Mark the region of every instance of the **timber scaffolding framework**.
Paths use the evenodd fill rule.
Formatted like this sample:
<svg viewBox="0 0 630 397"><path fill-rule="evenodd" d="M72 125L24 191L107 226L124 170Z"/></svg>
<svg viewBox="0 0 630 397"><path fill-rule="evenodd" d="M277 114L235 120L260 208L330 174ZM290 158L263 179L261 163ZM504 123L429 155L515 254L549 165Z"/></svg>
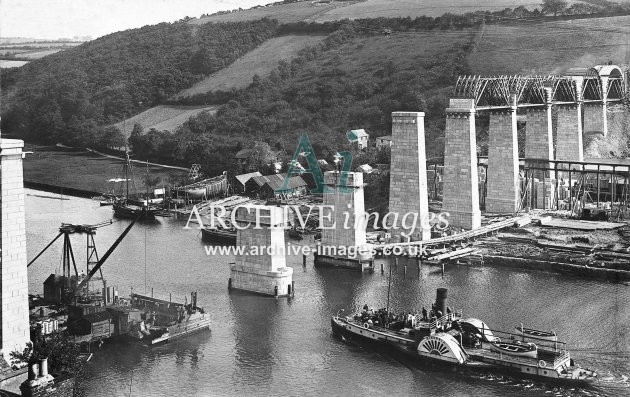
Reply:
<svg viewBox="0 0 630 397"><path fill-rule="evenodd" d="M521 192L519 206L519 212L526 209L569 210L574 215L578 215L587 202L591 202L598 210L604 207L611 212L614 218L620 218L625 209L630 209L630 162L625 163L584 161L519 159L519 168L522 174L520 188ZM429 194L432 200L439 201L442 193L441 183L443 175L443 167L441 159L431 159L427 165ZM484 171L480 173L479 190L480 204L481 208L485 208L485 196L487 192L487 156L478 156L477 166Z"/></svg>
<svg viewBox="0 0 630 397"><path fill-rule="evenodd" d="M623 218L623 212L628 210L628 185L630 181L630 163L561 161L557 160L544 160L550 165L529 164L521 159L519 168L524 172L524 181L522 185L519 212L527 207L557 210L570 210L572 215L578 215L582 211L589 200L596 210L603 208L611 211L611 215L617 219ZM537 179L540 183L538 187L542 187L543 200L535 200L534 183ZM546 203L544 199L549 196L550 202Z"/></svg>

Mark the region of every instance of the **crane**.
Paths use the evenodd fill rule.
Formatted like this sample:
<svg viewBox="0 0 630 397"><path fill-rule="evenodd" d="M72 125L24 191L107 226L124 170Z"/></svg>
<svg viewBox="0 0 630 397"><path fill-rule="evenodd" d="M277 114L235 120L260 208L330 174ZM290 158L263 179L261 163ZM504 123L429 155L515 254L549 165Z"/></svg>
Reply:
<svg viewBox="0 0 630 397"><path fill-rule="evenodd" d="M51 245L63 235L64 241L62 257L63 267L63 273L65 284L65 297L68 301L75 297L78 291L84 291L85 295L89 294L89 283L97 271L100 272L100 277L105 287L105 282L102 275L101 266L131 229L138 219L134 219L106 252L104 256L99 259L95 244L94 237L98 228L113 224L112 220L105 221L91 225L80 225L76 224L62 223L59 229L59 234L34 258L28 263L27 267L31 266ZM77 282L79 282L79 276L70 239L71 234L87 234L87 252L86 275L74 289L73 287L71 273L71 265L74 269Z"/></svg>

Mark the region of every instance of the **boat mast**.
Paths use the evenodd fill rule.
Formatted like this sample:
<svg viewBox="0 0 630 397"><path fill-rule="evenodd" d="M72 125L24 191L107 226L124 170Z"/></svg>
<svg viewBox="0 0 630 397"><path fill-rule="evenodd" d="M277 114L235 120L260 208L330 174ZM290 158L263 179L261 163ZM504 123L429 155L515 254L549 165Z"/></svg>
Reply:
<svg viewBox="0 0 630 397"><path fill-rule="evenodd" d="M129 166L129 160L130 162L128 151L126 151L125 154L126 155L125 164L124 169L125 167L125 172L126 190L126 194L125 198L128 199L129 195L129 180L128 176Z"/></svg>
<svg viewBox="0 0 630 397"><path fill-rule="evenodd" d="M387 298L386 317L386 325L388 325L389 321L389 314L390 296L391 284L392 270L391 261L389 264L389 271L388 290Z"/></svg>

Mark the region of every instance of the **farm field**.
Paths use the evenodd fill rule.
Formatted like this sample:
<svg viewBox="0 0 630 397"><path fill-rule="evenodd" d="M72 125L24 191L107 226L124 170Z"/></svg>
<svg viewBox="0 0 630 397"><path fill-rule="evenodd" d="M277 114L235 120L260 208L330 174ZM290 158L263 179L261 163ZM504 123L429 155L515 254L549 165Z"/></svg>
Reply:
<svg viewBox="0 0 630 397"><path fill-rule="evenodd" d="M0 44L0 58L5 58L0 60L0 68L17 67L22 66L27 63L27 60L32 60L39 59L44 57L73 47L82 44L81 42L13 42L8 39L0 39L0 43L6 40L10 41Z"/></svg>
<svg viewBox="0 0 630 397"><path fill-rule="evenodd" d="M249 52L229 66L217 72L176 95L176 99L182 98L210 91L222 90L226 91L232 88L243 88L250 84L255 73L264 78L277 67L280 60L285 59L290 61L302 49L314 45L323 40L326 36L310 35L289 35L270 39L255 49Z"/></svg>
<svg viewBox="0 0 630 397"><path fill-rule="evenodd" d="M55 49L51 49L36 51L29 52L15 53L15 56L17 56L30 59L38 59L48 55L50 55L64 50L61 48L57 48Z"/></svg>
<svg viewBox="0 0 630 397"><path fill-rule="evenodd" d="M346 18L350 19L384 17L409 17L414 18L420 16L440 16L446 13L453 13L460 14L482 10L498 11L507 8L514 8L522 5L528 8L535 8L538 4L529 0L455 0L451 1L437 0L367 0L367 1L355 3L346 7L329 10L322 14L318 15L314 18L316 22L332 21Z"/></svg>
<svg viewBox="0 0 630 397"><path fill-rule="evenodd" d="M398 17L439 16L445 13L454 13L459 14L481 10L497 11L506 8L512 8L523 6L530 9L539 8L542 1L520 0L453 0L449 1L439 0L365 0L355 1L333 2L329 4L307 1L263 7L204 17L188 21L192 24L201 24L211 22L231 22L260 19L265 17L276 19L281 23L295 22L299 21L316 22L332 21L346 19L389 17ZM568 5L582 1L576 0L569 0ZM618 2L625 2L629 0L621 0Z"/></svg>
<svg viewBox="0 0 630 397"><path fill-rule="evenodd" d="M123 161L111 158L100 156L84 150L69 150L52 147L27 144L24 151L32 151L32 154L27 154L23 162L24 172L24 180L27 181L104 193L113 188L108 180L113 178L120 177L123 169ZM149 165L149 173L152 178L158 178L161 184L167 185L171 181L187 176L188 171L164 168ZM134 164L135 187L139 191L145 191L144 178L146 174L146 165Z"/></svg>
<svg viewBox="0 0 630 397"><path fill-rule="evenodd" d="M450 49L459 49L469 42L478 31L474 29L463 29L456 32L415 32L395 33L387 36L383 35L355 39L350 43L343 46L335 51L328 52L327 55L310 64L308 68L302 72L303 77L307 77L310 72L309 68L317 68L321 65L331 62L338 64L341 70L351 73L356 70L361 70L367 73L372 73L382 68L385 63L392 62L398 68L402 70L412 70L419 64L425 65L434 62L436 56Z"/></svg>
<svg viewBox="0 0 630 397"><path fill-rule="evenodd" d="M24 65L28 63L28 61L24 61L6 60L0 60L0 69L3 68L19 67Z"/></svg>
<svg viewBox="0 0 630 397"><path fill-rule="evenodd" d="M129 137L135 123L141 124L145 132L152 128L161 131L165 130L173 132L182 124L191 117L203 112L212 112L216 111L216 106L181 106L159 105L118 123L114 125L124 133L125 137Z"/></svg>
<svg viewBox="0 0 630 397"><path fill-rule="evenodd" d="M611 61L616 64L628 64L630 60L630 42L627 37L630 26L630 16L620 16L619 17L580 19L565 21L550 21L542 23L519 24L515 26L497 25L487 25L483 33L478 40L476 50L468 57L469 65L473 73L486 75L501 74L549 74L560 73L572 67L593 66Z"/></svg>
<svg viewBox="0 0 630 397"><path fill-rule="evenodd" d="M311 20L318 15L339 7L345 7L355 2L334 2L330 4L325 4L313 5L311 0L302 2L277 5L256 8L209 16L189 21L192 24L202 24L210 22L234 22L260 19L265 17L278 20L281 23L287 23L305 20Z"/></svg>

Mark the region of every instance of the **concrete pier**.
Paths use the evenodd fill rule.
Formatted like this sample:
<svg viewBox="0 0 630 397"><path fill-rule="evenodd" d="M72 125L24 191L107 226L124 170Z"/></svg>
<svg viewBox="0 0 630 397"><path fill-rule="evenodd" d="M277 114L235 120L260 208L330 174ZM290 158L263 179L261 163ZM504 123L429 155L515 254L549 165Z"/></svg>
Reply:
<svg viewBox="0 0 630 397"><path fill-rule="evenodd" d="M412 241L425 240L431 237L431 228L423 228L423 219L427 217L429 212L428 205L427 177L424 126L424 112L392 112L392 137L390 182L389 213L398 213L401 218L407 214L417 214L418 220L415 227L394 229L390 230L393 241ZM429 225L425 221L425 226Z"/></svg>
<svg viewBox="0 0 630 397"><path fill-rule="evenodd" d="M544 167L549 168L551 165L550 160L554 160L552 118L552 113L551 104L543 108L531 108L527 109L525 156L527 166ZM542 180L543 174L548 178L551 173L542 171L535 171L534 176Z"/></svg>
<svg viewBox="0 0 630 397"><path fill-rule="evenodd" d="M570 105L558 105L557 118L557 133L556 160L584 161L583 150L582 115L582 105L578 103Z"/></svg>
<svg viewBox="0 0 630 397"><path fill-rule="evenodd" d="M602 104L585 104L583 107L583 130L585 134L593 134L597 133L607 135L607 107L605 102Z"/></svg>
<svg viewBox="0 0 630 397"><path fill-rule="evenodd" d="M236 256L235 262L231 267L229 286L231 288L272 296L287 296L291 294L293 268L286 266L286 258L284 233L286 222L284 210L280 207L276 207L260 205L249 205L238 208L235 219L240 228L237 233L237 247L243 246L247 252ZM260 223L257 228L257 217Z"/></svg>
<svg viewBox="0 0 630 397"><path fill-rule="evenodd" d="M11 362L9 355L14 350L22 351L30 340L28 301L28 291L25 216L22 158L23 140L1 139L0 143L1 199L1 241L0 245L1 255L0 270L1 276L0 293L1 321L0 352L7 362Z"/></svg>
<svg viewBox="0 0 630 397"><path fill-rule="evenodd" d="M489 141L486 206L486 213L515 213L518 209L520 195L519 188L519 167L516 112L516 105L508 110L490 112Z"/></svg>
<svg viewBox="0 0 630 397"><path fill-rule="evenodd" d="M324 206L328 208L320 215L323 228L319 247L315 257L315 265L323 265L344 267L362 270L365 263L371 263L371 255L361 254L369 252L370 247L366 241L366 230L363 183L363 174L356 172L347 172L329 171L324 174L325 184L333 191L324 195Z"/></svg>
<svg viewBox="0 0 630 397"><path fill-rule="evenodd" d="M479 207L479 196L477 159L474 99L450 99L450 106L446 111L446 120L443 195L443 211L449 213L449 222L451 226L464 229L475 229L481 226L481 213Z"/></svg>

